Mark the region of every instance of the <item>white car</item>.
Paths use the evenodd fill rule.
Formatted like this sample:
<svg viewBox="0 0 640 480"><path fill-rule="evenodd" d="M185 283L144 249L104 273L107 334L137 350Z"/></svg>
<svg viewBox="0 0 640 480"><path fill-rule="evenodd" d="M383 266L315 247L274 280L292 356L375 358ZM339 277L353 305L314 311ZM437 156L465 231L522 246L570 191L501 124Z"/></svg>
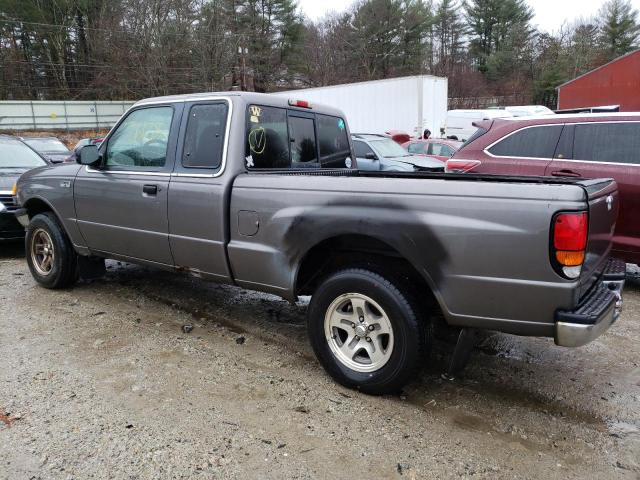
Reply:
<svg viewBox="0 0 640 480"><path fill-rule="evenodd" d="M475 122L497 118L505 118L515 116L511 113L503 109L457 109L448 111L445 129L445 136L450 139L462 141L466 141L475 133L477 129L473 124Z"/></svg>

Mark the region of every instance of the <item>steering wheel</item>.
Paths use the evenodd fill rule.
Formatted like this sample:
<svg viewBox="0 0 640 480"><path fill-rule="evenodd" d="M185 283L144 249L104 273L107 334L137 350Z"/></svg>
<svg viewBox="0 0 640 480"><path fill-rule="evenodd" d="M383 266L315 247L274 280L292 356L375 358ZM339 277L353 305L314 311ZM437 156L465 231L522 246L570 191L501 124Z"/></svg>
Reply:
<svg viewBox="0 0 640 480"><path fill-rule="evenodd" d="M156 166L151 164L158 159L153 154L154 145L158 145L154 149L166 149L167 142L164 140L155 138L148 141L143 144L142 152L143 160L149 166Z"/></svg>

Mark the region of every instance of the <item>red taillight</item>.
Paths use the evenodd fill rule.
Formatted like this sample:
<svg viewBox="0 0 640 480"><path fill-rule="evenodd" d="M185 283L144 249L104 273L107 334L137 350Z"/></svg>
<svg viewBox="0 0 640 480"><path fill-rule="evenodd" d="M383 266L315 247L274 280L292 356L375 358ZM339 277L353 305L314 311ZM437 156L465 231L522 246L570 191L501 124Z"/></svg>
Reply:
<svg viewBox="0 0 640 480"><path fill-rule="evenodd" d="M571 279L575 279L579 277L581 272L581 267L584 262L588 236L588 216L587 212L573 212L571 213L562 213L555 216L553 227L553 256L563 275Z"/></svg>
<svg viewBox="0 0 640 480"><path fill-rule="evenodd" d="M479 166L481 162L477 160L452 159L446 160L445 172L450 173L466 173L474 169Z"/></svg>
<svg viewBox="0 0 640 480"><path fill-rule="evenodd" d="M581 251L586 248L588 231L588 217L586 212L578 213L564 213L560 214L555 217L554 232L554 246L556 250L569 251Z"/></svg>
<svg viewBox="0 0 640 480"><path fill-rule="evenodd" d="M312 108L310 102L302 100L296 100L290 99L288 103L289 103L290 106L295 106L297 107L310 109Z"/></svg>

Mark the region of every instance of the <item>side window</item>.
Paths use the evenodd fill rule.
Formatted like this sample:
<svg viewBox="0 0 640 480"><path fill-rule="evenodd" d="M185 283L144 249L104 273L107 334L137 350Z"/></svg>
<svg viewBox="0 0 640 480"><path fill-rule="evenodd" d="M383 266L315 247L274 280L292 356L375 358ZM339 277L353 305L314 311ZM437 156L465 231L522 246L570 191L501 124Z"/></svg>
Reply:
<svg viewBox="0 0 640 480"><path fill-rule="evenodd" d="M373 151L365 142L354 140L353 145L354 143L354 148L355 154L357 158L366 158L366 155L370 153L374 153Z"/></svg>
<svg viewBox="0 0 640 480"><path fill-rule="evenodd" d="M182 166L189 168L207 168L216 169L220 167L222 159L228 107L225 101L220 103L197 105L192 106L189 113L182 156Z"/></svg>
<svg viewBox="0 0 640 480"><path fill-rule="evenodd" d="M302 163L305 164L311 162L317 162L317 148L316 144L314 120L312 118L289 116L289 133L291 149L291 160L292 166L301 166L296 164Z"/></svg>
<svg viewBox="0 0 640 480"><path fill-rule="evenodd" d="M559 159L571 159L573 156L573 149L575 125L565 125L562 132L559 140L558 145L554 154L554 158Z"/></svg>
<svg viewBox="0 0 640 480"><path fill-rule="evenodd" d="M417 143L413 143L409 144L407 149L409 153L418 154L424 154L425 152L424 146L422 143L416 142Z"/></svg>
<svg viewBox="0 0 640 480"><path fill-rule="evenodd" d="M439 156L443 156L444 154L442 153L443 149L443 144L435 143L431 143L429 147L429 153L432 155Z"/></svg>
<svg viewBox="0 0 640 480"><path fill-rule="evenodd" d="M441 151L440 155L449 158L451 158L455 152L450 146L442 144L441 147Z"/></svg>
<svg viewBox="0 0 640 480"><path fill-rule="evenodd" d="M557 146L560 134L562 130L562 125L550 125L548 126L532 127L523 129L512 134L496 144L488 150L490 153L496 156L513 157L521 157L551 159Z"/></svg>
<svg viewBox="0 0 640 480"><path fill-rule="evenodd" d="M636 164L640 164L640 123L599 123L595 124L584 124L576 125L573 158L579 160Z"/></svg>
<svg viewBox="0 0 640 480"><path fill-rule="evenodd" d="M120 167L141 169L152 168L161 168L165 166L167 149L173 113L173 107L154 107L136 110L129 114L109 138L105 154L105 167Z"/></svg>
<svg viewBox="0 0 640 480"><path fill-rule="evenodd" d="M351 158L351 153L347 134L345 121L341 118L324 115L317 115L318 137L322 167L329 168L344 168L349 166L351 162L346 160Z"/></svg>
<svg viewBox="0 0 640 480"><path fill-rule="evenodd" d="M247 135L246 158L248 168L289 168L291 164L289 152L289 142L287 122L287 113L285 109L280 108L249 105Z"/></svg>

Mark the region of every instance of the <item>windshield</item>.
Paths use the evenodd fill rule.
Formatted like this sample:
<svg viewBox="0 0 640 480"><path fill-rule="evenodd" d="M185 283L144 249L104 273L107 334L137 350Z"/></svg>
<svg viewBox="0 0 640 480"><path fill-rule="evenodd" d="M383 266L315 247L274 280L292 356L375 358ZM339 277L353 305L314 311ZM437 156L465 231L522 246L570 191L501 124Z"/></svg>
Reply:
<svg viewBox="0 0 640 480"><path fill-rule="evenodd" d="M403 148L393 140L384 138L386 139L374 140L369 142L374 148L379 153L384 157L388 158L391 157L399 157L410 156L407 150Z"/></svg>
<svg viewBox="0 0 640 480"><path fill-rule="evenodd" d="M25 145L14 140L0 140L0 168L33 168L46 165L48 164L35 152Z"/></svg>
<svg viewBox="0 0 640 480"><path fill-rule="evenodd" d="M52 152L67 153L68 151L67 147L58 139L44 139L40 138L36 139L31 139L27 138L23 141L34 149L39 152Z"/></svg>

